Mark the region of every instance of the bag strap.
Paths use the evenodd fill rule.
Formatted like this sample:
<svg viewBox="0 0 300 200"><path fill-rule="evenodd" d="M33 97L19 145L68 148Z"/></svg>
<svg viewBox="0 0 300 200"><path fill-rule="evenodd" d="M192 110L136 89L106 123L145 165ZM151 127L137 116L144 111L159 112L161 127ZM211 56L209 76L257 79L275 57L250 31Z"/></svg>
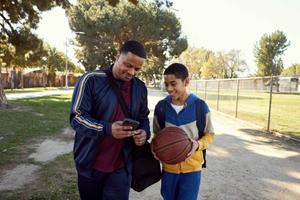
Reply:
<svg viewBox="0 0 300 200"><path fill-rule="evenodd" d="M126 116L124 117L131 118L131 115L129 111L128 107L125 102L123 95L122 95L119 87L115 81L111 70L107 70L109 71L106 71L107 76L111 86L118 99L118 101L120 105L124 115Z"/></svg>

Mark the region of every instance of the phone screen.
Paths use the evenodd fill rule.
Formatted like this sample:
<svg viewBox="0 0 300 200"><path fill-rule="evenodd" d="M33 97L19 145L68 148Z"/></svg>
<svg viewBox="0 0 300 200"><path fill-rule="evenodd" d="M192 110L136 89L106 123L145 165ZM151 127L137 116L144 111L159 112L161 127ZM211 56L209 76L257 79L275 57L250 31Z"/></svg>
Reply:
<svg viewBox="0 0 300 200"><path fill-rule="evenodd" d="M138 121L131 119L127 118L126 117L123 121L122 125L125 126L131 126L132 128L132 130L136 130L138 127L140 123Z"/></svg>

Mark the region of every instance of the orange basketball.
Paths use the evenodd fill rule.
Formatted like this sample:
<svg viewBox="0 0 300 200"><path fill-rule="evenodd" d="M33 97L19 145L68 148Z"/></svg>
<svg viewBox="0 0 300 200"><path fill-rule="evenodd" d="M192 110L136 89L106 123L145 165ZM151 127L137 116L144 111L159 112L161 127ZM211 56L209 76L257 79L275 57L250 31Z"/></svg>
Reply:
<svg viewBox="0 0 300 200"><path fill-rule="evenodd" d="M181 162L185 160L186 159L188 154L191 150L193 145L192 141L185 132L181 128L175 127L166 127L158 132L154 138L152 140L151 145L152 149L156 156L159 160L168 164L176 164Z"/></svg>

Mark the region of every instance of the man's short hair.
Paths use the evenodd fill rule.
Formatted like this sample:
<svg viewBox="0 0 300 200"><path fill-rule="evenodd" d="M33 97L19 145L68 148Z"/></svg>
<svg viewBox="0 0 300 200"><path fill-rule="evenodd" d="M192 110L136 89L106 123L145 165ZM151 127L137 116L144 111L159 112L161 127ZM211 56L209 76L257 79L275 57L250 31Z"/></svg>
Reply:
<svg viewBox="0 0 300 200"><path fill-rule="evenodd" d="M186 66L182 64L178 63L174 63L172 64L165 69L164 74L165 75L174 75L177 79L181 79L183 82L189 75L188 70Z"/></svg>
<svg viewBox="0 0 300 200"><path fill-rule="evenodd" d="M138 56L139 57L146 59L147 58L146 51L143 45L140 43L134 40L128 40L130 41L126 41L123 45L120 50L120 54L128 54L126 53L130 52Z"/></svg>

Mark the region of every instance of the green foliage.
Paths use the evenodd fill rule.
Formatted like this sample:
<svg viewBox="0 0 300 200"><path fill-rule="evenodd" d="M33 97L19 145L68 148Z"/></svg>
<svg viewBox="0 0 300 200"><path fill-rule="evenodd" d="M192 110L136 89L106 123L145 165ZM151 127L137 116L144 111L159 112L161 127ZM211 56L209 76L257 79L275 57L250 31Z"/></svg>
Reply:
<svg viewBox="0 0 300 200"><path fill-rule="evenodd" d="M189 48L181 54L179 58L174 60L174 62L180 62L186 65L188 68L192 79L199 78L233 78L237 77L239 72L243 72L246 68L246 62L241 58L240 54L240 50L232 50L228 52L218 52L216 53L206 49L202 48Z"/></svg>
<svg viewBox="0 0 300 200"><path fill-rule="evenodd" d="M43 48L43 43L36 35L31 32L32 29L36 29L39 21L41 12L48 10L56 6L60 6L64 8L68 8L70 4L68 0L56 0L40 1L32 0L20 1L2 0L0 8L0 39L2 43L5 41L7 47L14 46L14 53L7 51L4 54L7 65L12 65L18 67L35 66L40 58L46 54Z"/></svg>
<svg viewBox="0 0 300 200"><path fill-rule="evenodd" d="M187 39L181 37L181 26L179 21L176 17L174 13L167 8L162 6L159 7L156 3L151 3L143 1L136 5L126 3L126 1L122 1L114 7L109 6L107 1L103 0L90 1L84 0L80 0L77 5L71 8L68 13L71 28L77 32L82 32L85 34L77 34L77 40L82 49L76 53L87 70L94 70L96 67L103 68L109 67L114 61L114 57L117 53L116 51L121 46L123 42L129 39L137 40L144 44L148 54L149 61L141 73L145 78L153 76L148 73L155 73L155 76L159 76L162 72L165 61L170 57L175 56L179 56L181 52L187 48ZM159 69L151 69L154 67Z"/></svg>
<svg viewBox="0 0 300 200"><path fill-rule="evenodd" d="M256 44L254 51L256 62L258 68L257 75L260 76L264 76L279 75L281 72L283 68L283 63L281 57L280 57L284 52L290 44L290 43L285 35L282 31L277 30L270 35L264 34L260 40L258 44Z"/></svg>
<svg viewBox="0 0 300 200"><path fill-rule="evenodd" d="M203 48L189 48L183 52L177 59L173 60L174 62L178 62L182 63L188 67L189 71L189 73L192 79L199 78L201 77L201 70L204 65L208 60L210 52L207 50Z"/></svg>
<svg viewBox="0 0 300 200"><path fill-rule="evenodd" d="M246 61L241 58L241 51L239 50L232 50L225 54L226 60L226 64L223 73L224 78L237 78L239 73L245 71L247 67L247 65Z"/></svg>
<svg viewBox="0 0 300 200"><path fill-rule="evenodd" d="M68 0L56 0L40 1L34 0L18 1L6 0L2 0L0 10L0 17L4 21L0 22L2 31L4 31L7 35L11 36L12 33L18 33L19 28L26 27L36 29L39 21L40 16L40 12L48 10L56 6L60 6L66 9L70 4Z"/></svg>
<svg viewBox="0 0 300 200"><path fill-rule="evenodd" d="M284 68L281 74L282 75L299 75L300 73L300 64L293 64L293 65L285 69Z"/></svg>
<svg viewBox="0 0 300 200"><path fill-rule="evenodd" d="M46 56L47 53L43 45L43 41L39 39L36 35L31 33L32 32L28 29L23 29L17 34L12 35L9 39L10 43L15 47L16 51L12 64L17 67L19 67L23 68L29 66L31 67L38 66L39 61L42 56Z"/></svg>
<svg viewBox="0 0 300 200"><path fill-rule="evenodd" d="M171 2L168 0L155 0L155 2L159 7L163 5L167 5L165 6L170 7L173 5L173 2ZM105 0L112 6L116 6L120 1L121 0ZM130 2L136 5L139 3L139 0L127 0Z"/></svg>

